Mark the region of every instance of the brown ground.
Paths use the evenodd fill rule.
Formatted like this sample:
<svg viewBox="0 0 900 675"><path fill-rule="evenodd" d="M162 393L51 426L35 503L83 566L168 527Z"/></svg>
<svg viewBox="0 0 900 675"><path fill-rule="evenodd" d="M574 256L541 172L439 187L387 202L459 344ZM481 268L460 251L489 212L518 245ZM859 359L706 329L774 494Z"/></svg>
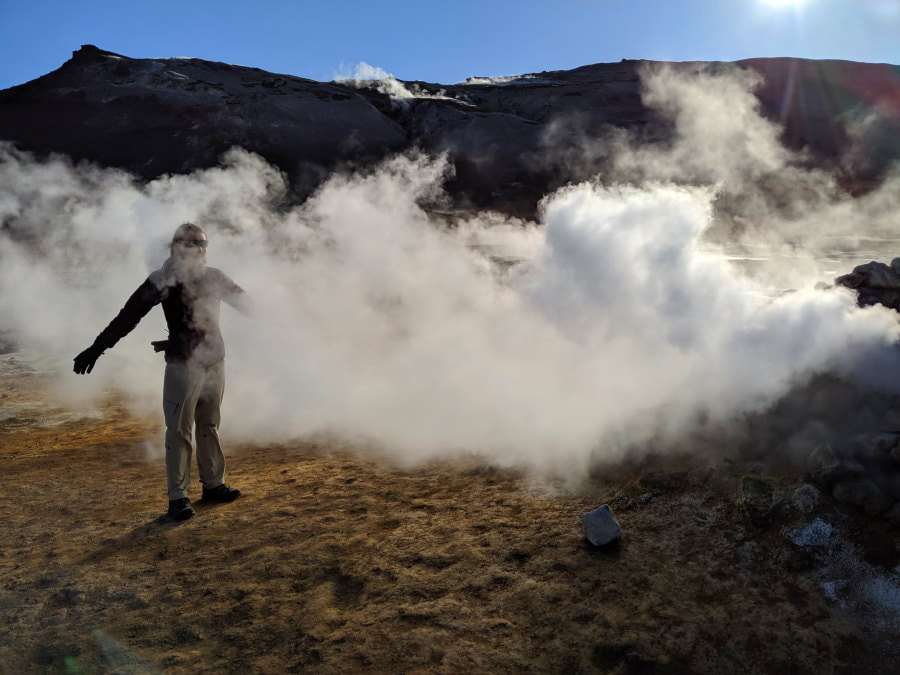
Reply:
<svg viewBox="0 0 900 675"><path fill-rule="evenodd" d="M786 540L783 529L812 519L783 509L769 524L754 525L735 504L740 478L748 466L683 462L649 474L621 469L572 492L539 488L517 472L495 470L473 461L403 471L325 443L299 442L278 446L233 448L228 481L246 493L232 505L198 505L197 517L178 525L164 517L163 462L144 460L144 442L157 442L158 422L135 419L110 395L103 419L69 419L49 406L42 374L7 371L0 379L0 404L17 413L0 420L0 669L6 672L419 672L759 672L764 673L897 672L885 638L861 616L825 599L816 572L822 565ZM603 503L613 506L626 535L609 550L593 549L583 538L578 516ZM872 527L853 514L831 511L829 516L860 541L883 541L896 533ZM788 474L763 476L781 493L788 494L803 481ZM869 552L879 565L897 564L874 543Z"/></svg>

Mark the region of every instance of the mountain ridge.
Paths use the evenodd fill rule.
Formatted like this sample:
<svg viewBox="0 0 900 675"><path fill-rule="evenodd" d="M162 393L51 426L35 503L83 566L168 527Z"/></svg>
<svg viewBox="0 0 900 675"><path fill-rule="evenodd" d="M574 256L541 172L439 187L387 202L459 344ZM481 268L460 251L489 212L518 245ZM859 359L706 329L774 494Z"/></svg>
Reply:
<svg viewBox="0 0 900 675"><path fill-rule="evenodd" d="M304 198L333 171L370 165L392 154L413 149L448 154L457 171L447 190L460 201L482 207L532 210L540 196L566 182L588 178L595 167L548 166L543 160L549 148L576 149L583 138L602 140L611 129L623 129L654 142L665 142L671 131L664 120L642 101L641 69L665 65L680 70L753 69L761 79L755 93L764 116L782 125L785 145L807 151L815 162L846 174L848 184L867 185L877 181L900 156L900 66L833 60L816 61L783 57L724 62L663 62L630 60L500 78L471 78L459 85L396 80L387 83L348 80L325 82L255 68L191 58L139 59L85 45L55 71L0 92L0 138L39 155L55 152L130 171L143 180L217 165L223 153L235 145L257 153L286 173L298 198ZM862 154L849 163L846 156L853 143L847 121L875 116L878 120ZM575 131L551 136L551 129L577 121Z"/></svg>

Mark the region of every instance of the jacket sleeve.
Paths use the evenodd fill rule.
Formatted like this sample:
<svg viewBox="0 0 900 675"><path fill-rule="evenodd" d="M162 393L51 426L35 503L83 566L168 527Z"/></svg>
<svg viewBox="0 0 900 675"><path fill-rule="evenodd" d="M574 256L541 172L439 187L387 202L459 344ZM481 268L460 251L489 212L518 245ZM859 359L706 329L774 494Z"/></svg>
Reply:
<svg viewBox="0 0 900 675"><path fill-rule="evenodd" d="M219 277L218 281L222 300L246 316L253 316L253 305L244 289L242 288L221 271L218 271Z"/></svg>
<svg viewBox="0 0 900 675"><path fill-rule="evenodd" d="M162 300L162 291L148 278L130 297L118 314L98 336L94 342L94 346L104 350L113 347L119 340L132 331L142 318L157 304Z"/></svg>

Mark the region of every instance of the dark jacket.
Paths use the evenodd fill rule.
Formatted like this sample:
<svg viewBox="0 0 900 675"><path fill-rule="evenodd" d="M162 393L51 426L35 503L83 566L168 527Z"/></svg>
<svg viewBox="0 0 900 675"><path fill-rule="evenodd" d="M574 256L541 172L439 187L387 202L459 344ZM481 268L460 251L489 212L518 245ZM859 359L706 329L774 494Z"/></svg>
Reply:
<svg viewBox="0 0 900 675"><path fill-rule="evenodd" d="M224 343L219 326L220 304L223 300L242 311L246 310L243 290L220 270L205 266L189 278L182 280L176 277L170 260L159 269L153 272L130 297L117 315L95 340L94 346L102 350L109 349L132 330L145 315L157 304L162 304L169 332L165 357L167 362L182 362L190 359L203 365L211 365L225 359Z"/></svg>

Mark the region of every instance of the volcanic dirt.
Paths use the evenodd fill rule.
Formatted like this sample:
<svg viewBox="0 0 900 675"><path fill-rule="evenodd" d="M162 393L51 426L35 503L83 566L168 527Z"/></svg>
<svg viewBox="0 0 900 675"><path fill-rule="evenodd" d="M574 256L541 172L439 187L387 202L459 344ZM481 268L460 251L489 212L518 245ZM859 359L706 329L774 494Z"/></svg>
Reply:
<svg viewBox="0 0 900 675"><path fill-rule="evenodd" d="M865 607L837 602L821 553L798 546L788 535L817 517L826 518L868 569L889 575L896 560L895 531L821 499L816 512L802 513L788 504L762 519L749 517L740 500L747 476L788 498L803 482L802 472L777 472L737 461L658 458L602 470L573 488L475 459L399 469L374 454L320 439L265 446L230 446L229 481L245 493L234 504L214 505L196 501L197 516L180 524L165 516L163 460L146 460L146 447L160 442L159 419L135 419L115 392L109 392L98 415L82 418L52 401L47 374L16 366L16 354L6 354L0 384L0 597L0 668L1 672L522 672L722 672L760 673L897 672L896 626L878 623ZM594 549L583 537L579 515L604 503L611 504L625 532L620 543Z"/></svg>

